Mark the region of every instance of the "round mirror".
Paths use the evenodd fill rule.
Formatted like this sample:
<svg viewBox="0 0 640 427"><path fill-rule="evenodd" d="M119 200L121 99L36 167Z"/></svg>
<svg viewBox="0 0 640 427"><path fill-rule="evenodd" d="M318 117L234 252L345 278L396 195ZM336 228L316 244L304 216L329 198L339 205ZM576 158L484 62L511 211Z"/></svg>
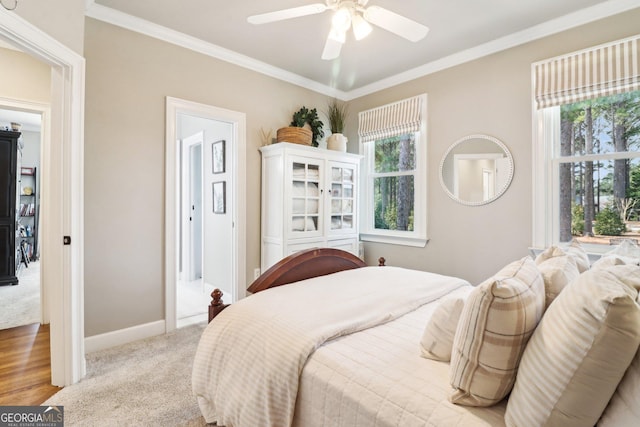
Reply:
<svg viewBox="0 0 640 427"><path fill-rule="evenodd" d="M492 202L503 194L511 183L514 168L512 155L504 144L497 139L486 135L471 135L463 138L454 143L445 154L440 164L440 181L447 194L453 199L462 204L474 206L482 205Z"/></svg>

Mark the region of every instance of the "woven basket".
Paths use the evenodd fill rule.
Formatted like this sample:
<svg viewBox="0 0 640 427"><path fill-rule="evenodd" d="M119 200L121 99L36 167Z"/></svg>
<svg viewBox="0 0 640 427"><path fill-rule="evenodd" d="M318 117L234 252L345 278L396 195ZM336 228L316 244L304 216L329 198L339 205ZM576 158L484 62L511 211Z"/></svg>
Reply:
<svg viewBox="0 0 640 427"><path fill-rule="evenodd" d="M277 142L287 142L306 145L312 145L312 131L308 129L299 127L285 127L277 130Z"/></svg>

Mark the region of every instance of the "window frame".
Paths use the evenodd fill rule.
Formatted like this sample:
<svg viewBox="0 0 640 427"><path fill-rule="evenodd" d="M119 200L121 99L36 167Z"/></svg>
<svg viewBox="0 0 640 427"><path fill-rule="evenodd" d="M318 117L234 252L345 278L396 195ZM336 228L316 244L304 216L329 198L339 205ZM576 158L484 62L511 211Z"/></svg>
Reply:
<svg viewBox="0 0 640 427"><path fill-rule="evenodd" d="M427 230L427 116L427 94L422 94L420 129L415 134L415 168L414 172L375 173L375 164L374 141L364 142L360 137L360 153L363 157L361 179L360 240L364 241L384 243L416 247L423 247L428 243ZM386 176L399 176L402 175L414 175L414 231L390 230L375 229L374 186L374 178ZM406 133L402 132L397 135Z"/></svg>
<svg viewBox="0 0 640 427"><path fill-rule="evenodd" d="M624 92L640 90L640 58L637 54L640 44L640 35L617 40L536 62L531 64L532 138L532 249L544 248L559 242L559 176L561 128L560 105ZM609 249L606 245L583 244L590 253L601 254ZM600 155L572 156L571 161L599 160L608 158ZM640 157L633 152L626 152L622 158ZM609 159L622 157L618 154L609 155Z"/></svg>
<svg viewBox="0 0 640 427"><path fill-rule="evenodd" d="M557 106L536 110L534 100L533 109L533 138L532 143L533 175L532 179L533 189L533 213L532 248L541 249L559 243L560 230L558 218L560 210L559 193L559 165L563 163L572 163L576 162L640 158L640 152L613 152L598 154L560 156L560 131L561 107ZM602 254L610 250L611 246L589 243L581 243L589 253Z"/></svg>

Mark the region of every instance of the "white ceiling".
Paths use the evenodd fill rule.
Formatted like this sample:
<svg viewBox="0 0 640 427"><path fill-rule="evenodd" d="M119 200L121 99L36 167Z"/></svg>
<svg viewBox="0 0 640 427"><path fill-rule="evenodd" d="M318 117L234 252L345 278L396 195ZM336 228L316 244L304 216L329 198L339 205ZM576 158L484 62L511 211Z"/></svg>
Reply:
<svg viewBox="0 0 640 427"><path fill-rule="evenodd" d="M185 1L147 0L86 0L88 16L165 39L309 88L346 99L358 96L468 60L595 20L640 6L640 0L548 0L526 1L502 0L370 0L369 4L383 7L426 25L431 29L423 40L413 43L377 27L365 40L356 41L350 33L338 59L324 62L321 55L330 25L332 12L261 25L250 25L245 18L251 15L320 2L325 0L189 0Z"/></svg>
<svg viewBox="0 0 640 427"><path fill-rule="evenodd" d="M0 109L0 129L11 128L11 122L22 124L21 131L30 131L39 132L41 128L41 114L27 112L10 110L4 109Z"/></svg>

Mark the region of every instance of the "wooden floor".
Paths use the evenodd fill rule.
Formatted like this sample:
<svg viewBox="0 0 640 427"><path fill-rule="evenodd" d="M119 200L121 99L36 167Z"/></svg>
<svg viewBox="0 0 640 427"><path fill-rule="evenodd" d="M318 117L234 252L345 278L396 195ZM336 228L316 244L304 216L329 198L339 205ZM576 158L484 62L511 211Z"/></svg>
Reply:
<svg viewBox="0 0 640 427"><path fill-rule="evenodd" d="M0 406L13 405L25 406L34 405L39 405L61 389L51 385L50 356L50 341L49 325L34 324L4 330L0 330Z"/></svg>

